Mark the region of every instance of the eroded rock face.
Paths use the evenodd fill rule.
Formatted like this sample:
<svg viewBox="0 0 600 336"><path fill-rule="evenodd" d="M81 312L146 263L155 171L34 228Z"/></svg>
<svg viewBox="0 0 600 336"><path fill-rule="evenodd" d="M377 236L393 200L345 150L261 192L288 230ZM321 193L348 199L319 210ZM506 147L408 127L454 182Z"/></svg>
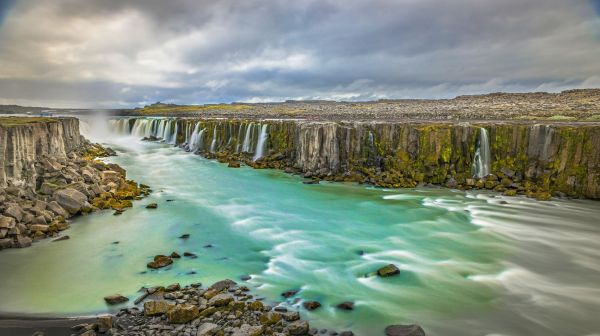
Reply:
<svg viewBox="0 0 600 336"><path fill-rule="evenodd" d="M44 157L66 158L68 153L79 147L82 142L79 130L79 124L77 118L58 118L51 122L42 122L16 126L0 126L0 187L6 187L9 180L18 185L34 185L37 177L34 167L36 162L41 162ZM61 165L52 160L46 162L49 168L60 171Z"/></svg>
<svg viewBox="0 0 600 336"><path fill-rule="evenodd" d="M471 123L434 121L355 121L351 122L280 120L257 121L234 119L226 120L185 118L177 120L177 145L225 163L241 162L256 168L277 168L318 180L349 181L373 184L384 187L412 187L427 183L465 190L474 189L486 189L513 195L525 195L542 200L554 196L582 197L600 200L600 151L593 150L600 147L600 126L596 124L571 124L557 123L535 124L527 122L475 122ZM482 129L486 130L490 156L489 171L495 178L484 176L474 177L473 167L477 159L476 152L481 140ZM199 122L199 129L205 129L202 142L191 146L185 141L192 138L192 131ZM254 157L264 124L267 124L262 158Z"/></svg>
<svg viewBox="0 0 600 336"><path fill-rule="evenodd" d="M37 240L48 237L58 237L60 232L70 227L66 220L76 214L103 209L112 209L121 211L132 206L132 201L150 193L148 188L140 188L135 182L125 180L125 173L123 169L114 164L108 165L95 160L99 156L106 156L113 152L99 145L92 144L79 136L77 118L54 119L7 118L0 117L0 240L0 249L16 247L27 247Z"/></svg>

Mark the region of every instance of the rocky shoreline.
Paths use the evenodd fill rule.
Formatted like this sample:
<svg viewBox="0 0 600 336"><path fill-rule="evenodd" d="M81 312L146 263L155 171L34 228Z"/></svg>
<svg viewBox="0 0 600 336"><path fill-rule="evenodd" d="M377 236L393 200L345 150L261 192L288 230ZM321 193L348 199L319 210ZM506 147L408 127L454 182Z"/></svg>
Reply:
<svg viewBox="0 0 600 336"><path fill-rule="evenodd" d="M249 288L226 278L205 288L199 283L181 287L178 283L163 287L142 288L140 296L134 302L137 306L121 309L118 313L98 316L96 320L85 319L77 323L77 319L70 323L71 334L84 336L109 335L170 336L174 335L187 336L256 336L264 335L283 336L327 335L334 336L353 336L353 332L349 330L340 331L314 328L310 326L309 322L301 318L299 311L276 305L270 305L252 295ZM419 325L390 325L382 328L381 333L390 336L426 336L424 331ZM105 297L107 304L117 304L129 301L124 297L116 294ZM337 309L351 310L353 305L346 303L337 305ZM297 293L290 292L282 293L283 298L291 298ZM310 301L311 310L319 308L318 302ZM41 332L33 335L44 335Z"/></svg>
<svg viewBox="0 0 600 336"><path fill-rule="evenodd" d="M35 155L27 154L28 148L14 138L24 127L26 132L35 132L40 123L61 124L56 120L42 121L36 120L29 123L18 123L16 118L7 118L0 121L0 131L6 136L0 149L5 175L4 186L0 187L0 249L29 247L33 242L46 238L54 238L56 242L70 238L61 232L69 228L69 218L103 209L114 209L117 214L132 206L132 200L140 199L150 192L149 188L126 179L126 170L115 164L106 164L96 159L113 155L113 151L97 144L93 144L82 138L78 138L76 146L67 146L47 132L39 131L38 136L49 144L62 148L61 152L44 151L40 147L40 143L31 143L36 151ZM68 120L56 134L64 134L65 125L71 125L72 121ZM13 170L18 165L23 167L21 172Z"/></svg>

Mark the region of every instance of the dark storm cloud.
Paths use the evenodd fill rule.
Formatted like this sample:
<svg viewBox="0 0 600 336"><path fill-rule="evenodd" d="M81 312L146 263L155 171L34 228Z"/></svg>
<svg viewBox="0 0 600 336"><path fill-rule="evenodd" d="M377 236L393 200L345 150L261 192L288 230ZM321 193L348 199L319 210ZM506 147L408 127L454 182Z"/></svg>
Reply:
<svg viewBox="0 0 600 336"><path fill-rule="evenodd" d="M567 88L600 86L600 50L598 1L580 0L370 0L309 0L292 2L281 0L209 1L187 0L102 0L90 1L68 0L21 0L14 4L0 31L0 103L94 106L132 106L159 100L180 103L314 99L356 100L411 97L451 97L458 94L503 91L559 90Z"/></svg>

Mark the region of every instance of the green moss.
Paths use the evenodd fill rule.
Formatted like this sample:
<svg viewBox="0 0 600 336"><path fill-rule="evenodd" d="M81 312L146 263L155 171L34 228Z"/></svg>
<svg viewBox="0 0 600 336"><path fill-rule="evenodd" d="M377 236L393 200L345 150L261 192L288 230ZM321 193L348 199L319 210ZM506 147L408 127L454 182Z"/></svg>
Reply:
<svg viewBox="0 0 600 336"><path fill-rule="evenodd" d="M55 123L60 120L56 118L40 117L16 117L12 116L10 117L0 117L0 126L7 127L11 127L39 123Z"/></svg>

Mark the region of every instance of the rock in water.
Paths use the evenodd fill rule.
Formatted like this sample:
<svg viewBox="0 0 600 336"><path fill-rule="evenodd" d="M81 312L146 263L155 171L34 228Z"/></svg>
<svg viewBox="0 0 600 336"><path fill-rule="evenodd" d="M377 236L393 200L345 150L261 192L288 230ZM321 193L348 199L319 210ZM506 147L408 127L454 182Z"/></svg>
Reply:
<svg viewBox="0 0 600 336"><path fill-rule="evenodd" d="M383 267L377 270L377 275L381 277L388 277L400 274L400 269L396 266L394 264L390 264L388 265Z"/></svg>
<svg viewBox="0 0 600 336"><path fill-rule="evenodd" d="M420 326L412 324L414 325L391 325L386 327L385 332L386 336L424 336L426 335L423 329Z"/></svg>
<svg viewBox="0 0 600 336"><path fill-rule="evenodd" d="M123 296L119 294L114 294L112 295L111 295L104 297L105 302L110 305L113 305L126 302L129 300L128 298Z"/></svg>
<svg viewBox="0 0 600 336"><path fill-rule="evenodd" d="M310 311L314 310L322 306L321 305L319 302L315 301L305 301L303 304L304 308Z"/></svg>
<svg viewBox="0 0 600 336"><path fill-rule="evenodd" d="M170 323L174 323L181 324L186 323L196 318L199 314L199 309L197 306L189 304L181 304L175 306L166 313L168 319Z"/></svg>
<svg viewBox="0 0 600 336"><path fill-rule="evenodd" d="M228 167L233 168L240 168L240 163L236 161L231 161L228 163Z"/></svg>
<svg viewBox="0 0 600 336"><path fill-rule="evenodd" d="M81 192L71 188L67 188L65 189L59 190L54 193L54 197L56 201L59 205L70 213L75 214L81 211L87 204L87 197Z"/></svg>
<svg viewBox="0 0 600 336"><path fill-rule="evenodd" d="M350 301L345 301L347 302L343 302L337 305L336 307L343 310L353 310L354 306L354 303Z"/></svg>
<svg viewBox="0 0 600 336"><path fill-rule="evenodd" d="M150 209L156 209L158 207L157 203L151 203L145 206L147 207L145 208Z"/></svg>
<svg viewBox="0 0 600 336"><path fill-rule="evenodd" d="M162 255L158 255L154 257L154 261L151 262L147 264L148 269L149 268L156 269L160 268L165 267L173 263L173 261L170 257Z"/></svg>

